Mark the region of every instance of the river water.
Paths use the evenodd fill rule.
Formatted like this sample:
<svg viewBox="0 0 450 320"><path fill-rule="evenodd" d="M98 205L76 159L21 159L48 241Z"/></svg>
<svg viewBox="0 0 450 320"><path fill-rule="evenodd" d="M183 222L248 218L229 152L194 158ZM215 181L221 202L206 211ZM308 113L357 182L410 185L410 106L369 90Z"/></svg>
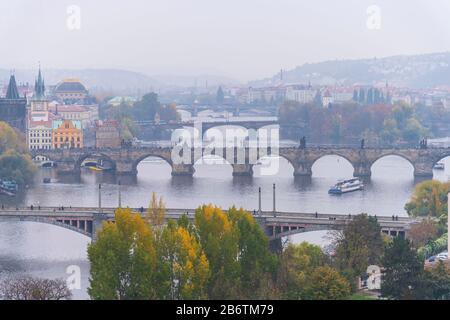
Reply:
<svg viewBox="0 0 450 320"><path fill-rule="evenodd" d="M250 210L256 209L258 201L258 187L262 187L262 202L263 210L272 210L272 184L276 183L276 210L303 212L354 214L364 212L374 215L405 215L404 206L410 197L415 184L420 181L413 178L413 167L405 160L395 156L383 157L372 166L372 178L366 182L366 190L338 196L327 194L327 189L339 179L351 177L353 170L350 164L345 159L334 156L320 158L313 166L313 175L311 179L294 179L292 166L285 159L280 159L280 171L274 176L262 176L259 167L255 167L254 178L232 177L232 169L230 165L196 164L194 178L172 177L170 166L161 160L150 157L139 164L136 179L121 179L122 189L122 205L135 207L148 206L152 191L163 197L168 208L194 208L206 203L211 203L225 208L234 205ZM68 278L67 270L72 266L81 270L81 288L72 290L75 299L88 298L87 292L89 273L89 264L87 260L86 248L90 240L84 236L56 226L29 222L0 222L0 278L13 274L30 274L34 276L54 278ZM33 183L25 193L14 198L0 198L0 202L10 205L77 206L96 206L98 199L98 183L102 183L102 203L106 206L116 206L118 202L118 191L117 178L111 174L88 171L83 171L80 178L66 177L48 185L42 182L43 177L53 177L59 179L51 169L40 169ZM327 242L325 232L312 232L291 237L292 242L308 241L321 245ZM450 158L445 159L446 170L435 172L434 178L446 181L450 174Z"/></svg>

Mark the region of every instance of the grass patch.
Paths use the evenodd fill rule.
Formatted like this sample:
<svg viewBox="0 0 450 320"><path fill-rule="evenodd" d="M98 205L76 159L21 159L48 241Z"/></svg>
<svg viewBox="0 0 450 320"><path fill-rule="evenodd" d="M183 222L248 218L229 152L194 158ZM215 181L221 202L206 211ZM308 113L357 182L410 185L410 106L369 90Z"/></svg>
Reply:
<svg viewBox="0 0 450 320"><path fill-rule="evenodd" d="M378 298L376 296L360 292L354 294L349 297L349 300L378 300Z"/></svg>

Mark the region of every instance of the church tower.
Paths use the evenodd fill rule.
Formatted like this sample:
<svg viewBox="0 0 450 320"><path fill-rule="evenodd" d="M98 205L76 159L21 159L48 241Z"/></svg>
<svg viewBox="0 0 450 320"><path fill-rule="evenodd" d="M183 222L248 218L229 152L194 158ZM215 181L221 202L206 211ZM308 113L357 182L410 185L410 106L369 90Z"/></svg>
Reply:
<svg viewBox="0 0 450 320"><path fill-rule="evenodd" d="M48 101L45 96L45 89L44 80L42 76L41 70L40 66L39 69L38 76L35 82L34 92L33 97L31 101L31 106L30 110L32 113L35 112L47 112L48 110Z"/></svg>
<svg viewBox="0 0 450 320"><path fill-rule="evenodd" d="M14 74L11 74L9 81L5 98L0 98L0 121L4 121L16 128L22 131L26 130L25 129L26 109L26 104L27 102L25 97L20 97L15 78Z"/></svg>

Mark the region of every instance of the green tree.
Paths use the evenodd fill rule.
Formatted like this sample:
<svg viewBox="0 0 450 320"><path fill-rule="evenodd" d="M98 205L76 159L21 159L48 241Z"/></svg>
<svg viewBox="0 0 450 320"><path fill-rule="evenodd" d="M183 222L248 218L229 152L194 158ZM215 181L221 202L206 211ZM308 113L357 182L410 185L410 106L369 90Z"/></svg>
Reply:
<svg viewBox="0 0 450 320"><path fill-rule="evenodd" d="M160 111L161 106L156 93L152 92L144 95L141 100L134 103L133 110L133 115L135 119L144 120L154 120L156 113Z"/></svg>
<svg viewBox="0 0 450 320"><path fill-rule="evenodd" d="M320 266L312 271L312 273L309 279L308 293L308 297L313 300L340 300L345 299L349 297L351 293L351 287L347 280L336 270L329 266Z"/></svg>
<svg viewBox="0 0 450 320"><path fill-rule="evenodd" d="M238 249L239 247L238 257L241 274L240 278L241 290L241 298L251 299L262 298L273 298L273 287L271 281L274 277L276 272L277 262L276 256L269 251L269 240L261 228L254 219L252 215L242 209L237 210L234 206L227 211L229 217L239 234Z"/></svg>
<svg viewBox="0 0 450 320"><path fill-rule="evenodd" d="M411 143L417 143L420 139L426 135L427 135L427 131L426 130L420 123L417 119L413 118L409 118L406 122L405 128L404 129L402 133L403 137L404 140Z"/></svg>
<svg viewBox="0 0 450 320"><path fill-rule="evenodd" d="M280 265L278 271L278 277L277 282L280 288L282 297L288 299L308 299L310 292L308 289L308 285L310 285L310 277L314 269L325 265L326 257L323 253L320 247L304 242L303 242L298 245L289 244L283 251L280 258Z"/></svg>
<svg viewBox="0 0 450 320"><path fill-rule="evenodd" d="M208 286L208 297L211 299L230 299L235 298L239 295L240 283L240 265L237 259L239 251L238 240L239 242L239 232L227 215L222 209L211 205L206 205L197 209L195 215L195 225L201 245L209 262L211 274Z"/></svg>
<svg viewBox="0 0 450 320"><path fill-rule="evenodd" d="M422 260L418 257L417 253L411 246L409 240L397 236L386 250L382 260L382 264L384 268L384 272L381 279L381 290L382 296L392 299L406 300L421 299L424 297L424 266Z"/></svg>
<svg viewBox="0 0 450 320"><path fill-rule="evenodd" d="M90 286L87 291L92 299L153 299L157 298L157 284L155 280L157 267L155 241L150 227L144 221L139 214L132 213L131 209L117 209L115 213L115 222L104 222L102 227L97 233L97 240L88 246L88 256L91 266Z"/></svg>
<svg viewBox="0 0 450 320"><path fill-rule="evenodd" d="M437 265L426 270L425 271L425 288L426 286L425 297L426 299L437 300L446 300L450 299L450 272L449 268L443 261L439 261Z"/></svg>
<svg viewBox="0 0 450 320"><path fill-rule="evenodd" d="M392 144L396 141L397 141L400 136L400 132L397 127L397 123L395 119L390 118L383 121L383 128L381 134L381 138L383 142L388 144Z"/></svg>
<svg viewBox="0 0 450 320"><path fill-rule="evenodd" d="M334 238L335 250L335 261L338 268L348 276L352 281L356 277L362 276L366 272L368 265L379 264L384 248L384 243L381 234L381 228L375 217L370 217L366 214L361 214L354 217L350 223L346 224L341 232L336 233Z"/></svg>
<svg viewBox="0 0 450 320"><path fill-rule="evenodd" d="M281 260L278 275L277 284L279 285L282 297L288 299L316 300L329 299L343 299L348 297L352 291L349 282L335 269L328 265L328 259L319 246L304 242L298 245L289 244L283 252L281 256Z"/></svg>
<svg viewBox="0 0 450 320"><path fill-rule="evenodd" d="M450 189L450 182L445 183L434 180L427 180L416 185L412 196L409 202L405 204L405 209L409 215L413 217L424 216L442 218L447 216L447 196Z"/></svg>
<svg viewBox="0 0 450 320"><path fill-rule="evenodd" d="M5 122L0 122L0 178L8 179L12 179L21 185L31 182L36 169L29 154L23 137Z"/></svg>

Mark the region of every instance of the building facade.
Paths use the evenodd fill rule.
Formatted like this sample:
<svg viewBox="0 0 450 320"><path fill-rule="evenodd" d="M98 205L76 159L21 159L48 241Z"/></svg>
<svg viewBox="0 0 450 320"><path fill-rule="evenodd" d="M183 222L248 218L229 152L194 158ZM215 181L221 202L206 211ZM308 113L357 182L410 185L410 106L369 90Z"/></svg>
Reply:
<svg viewBox="0 0 450 320"><path fill-rule="evenodd" d="M52 144L54 149L60 149L83 148L83 131L81 126L81 122L77 120L54 120L52 128Z"/></svg>
<svg viewBox="0 0 450 320"><path fill-rule="evenodd" d="M38 76L35 82L34 93L32 98L30 101L30 107L28 112L27 125L27 142L29 149L52 149L52 122L53 118L48 109L48 101L45 96L45 88L44 81L40 68L39 70Z"/></svg>
<svg viewBox="0 0 450 320"><path fill-rule="evenodd" d="M118 122L113 120L106 121L97 121L95 128L95 137L96 145L95 143L96 148L120 148L121 144L120 132Z"/></svg>

